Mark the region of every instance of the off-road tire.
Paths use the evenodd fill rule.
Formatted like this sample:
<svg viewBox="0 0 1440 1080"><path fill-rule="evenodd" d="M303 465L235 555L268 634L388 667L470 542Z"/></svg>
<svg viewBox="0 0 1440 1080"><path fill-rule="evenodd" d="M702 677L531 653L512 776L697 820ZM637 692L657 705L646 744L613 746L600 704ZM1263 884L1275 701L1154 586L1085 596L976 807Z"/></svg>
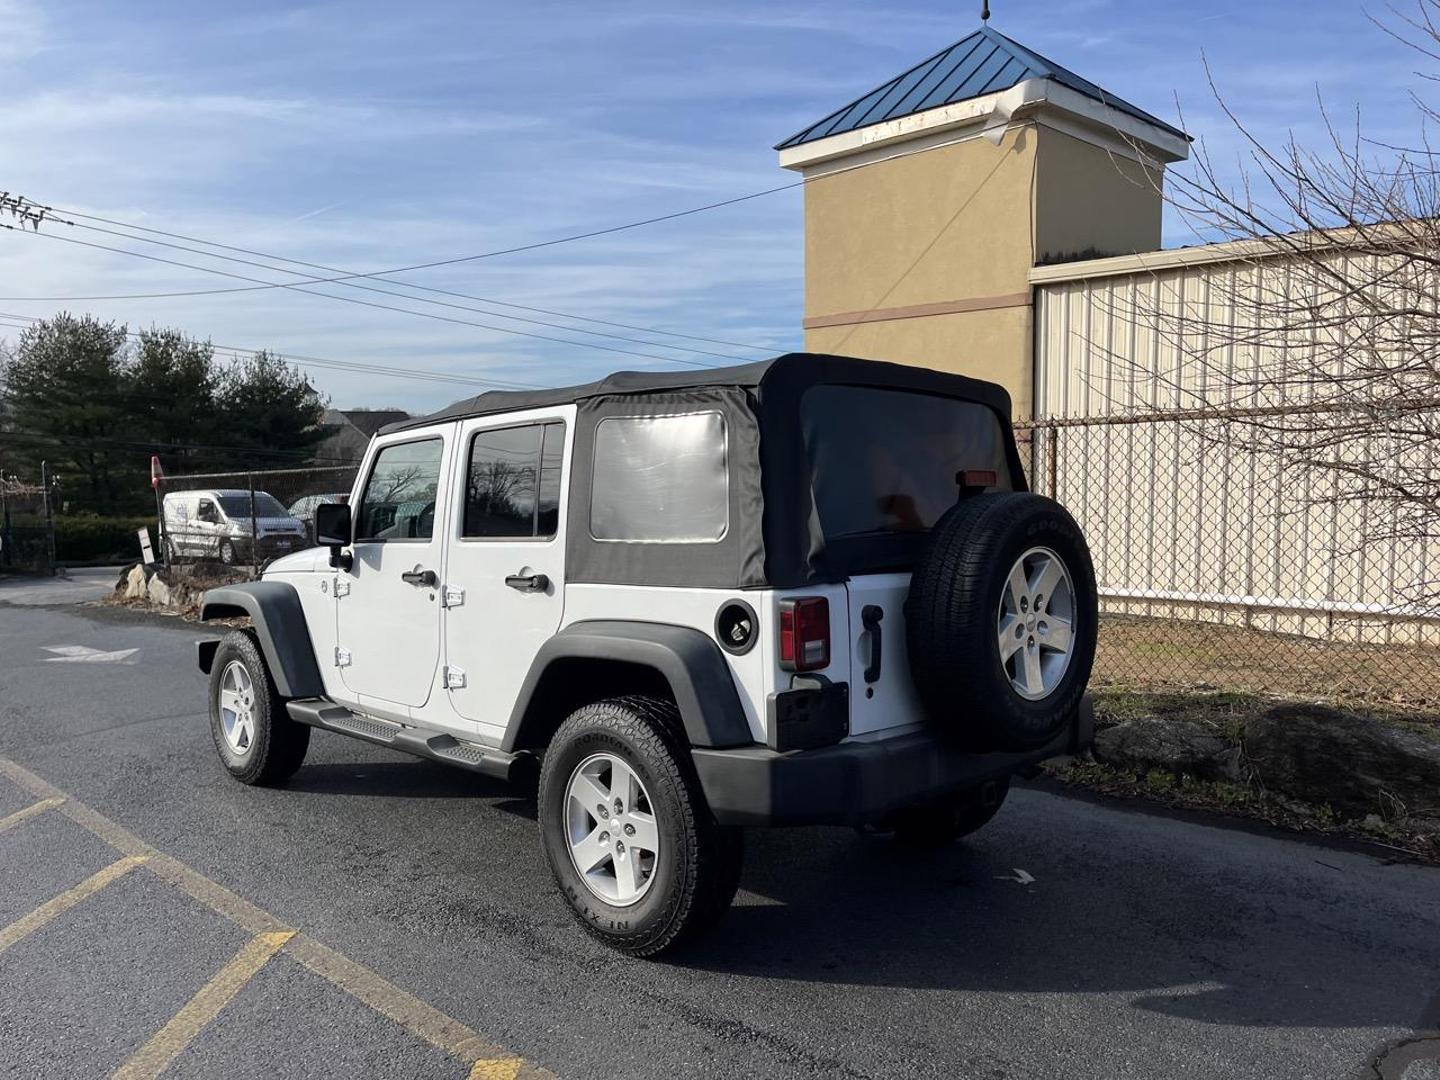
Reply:
<svg viewBox="0 0 1440 1080"><path fill-rule="evenodd" d="M1077 524L1062 506L1050 499L1021 491L974 495L959 502L936 523L915 567L905 610L909 662L917 692L937 732L966 750L1023 752L1037 749L1054 739L1076 716L1094 660L1098 609L1093 566L1089 550ZM1067 670L1053 690L1040 700L1028 700L1013 688L1002 664L997 637L997 616L1007 575L1023 553L1036 546L1054 550L1069 572L1073 589L1072 652Z"/></svg>
<svg viewBox="0 0 1440 1080"><path fill-rule="evenodd" d="M232 777L248 785L274 785L284 782L300 768L308 750L311 729L289 717L254 635L251 631L238 630L227 633L216 649L210 675L209 699L212 738L222 762ZM254 737L244 754L235 753L225 738L219 701L222 681L227 667L237 661L245 666L254 687Z"/></svg>
<svg viewBox="0 0 1440 1080"><path fill-rule="evenodd" d="M1008 777L978 785L946 800L902 811L893 821L894 838L896 843L915 848L931 848L942 847L977 831L991 821L1003 805L1011 784Z"/></svg>
<svg viewBox="0 0 1440 1080"><path fill-rule="evenodd" d="M539 782L538 820L542 849L562 894L585 931L608 946L637 957L657 956L712 926L727 910L737 889L743 858L743 834L739 828L718 825L710 813L686 748L679 713L673 703L652 697L632 696L601 701L578 709L560 727L545 754ZM629 906L615 907L598 898L581 879L570 855L566 821L567 786L576 767L589 756L601 752L617 756L631 768L647 790L662 844L649 886L640 899Z"/></svg>

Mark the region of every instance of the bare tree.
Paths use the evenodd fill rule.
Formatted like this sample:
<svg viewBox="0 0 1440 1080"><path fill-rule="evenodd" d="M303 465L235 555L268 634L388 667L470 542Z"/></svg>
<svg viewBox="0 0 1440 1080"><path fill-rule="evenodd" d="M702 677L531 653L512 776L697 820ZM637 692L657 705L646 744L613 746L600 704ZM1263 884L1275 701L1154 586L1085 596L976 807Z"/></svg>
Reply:
<svg viewBox="0 0 1440 1080"><path fill-rule="evenodd" d="M1379 541L1399 541L1427 554L1394 587L1406 604L1440 612L1440 236L1440 153L1429 140L1440 111L1416 94L1414 138L1405 144L1366 137L1358 113L1342 127L1319 102L1325 135L1316 146L1304 146L1293 134L1279 146L1266 145L1229 106L1212 81L1212 89L1243 144L1238 174L1216 162L1201 142L1188 167L1169 174L1165 199L1207 242L1230 242L1235 259L1227 273L1210 275L1204 298L1165 296L1159 289L1127 315L1150 324L1182 358L1179 370L1165 375L1185 417L1206 441L1260 456L1304 480L1305 499L1366 505L1363 521L1334 559ZM1427 80L1440 80L1440 0L1415 0L1376 27L1412 48Z"/></svg>

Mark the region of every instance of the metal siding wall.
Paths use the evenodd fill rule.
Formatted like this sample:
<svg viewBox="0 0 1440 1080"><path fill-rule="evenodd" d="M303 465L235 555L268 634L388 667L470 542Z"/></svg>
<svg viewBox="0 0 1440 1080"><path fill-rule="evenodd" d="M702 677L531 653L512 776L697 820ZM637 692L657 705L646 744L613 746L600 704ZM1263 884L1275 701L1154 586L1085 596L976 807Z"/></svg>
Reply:
<svg viewBox="0 0 1440 1080"><path fill-rule="evenodd" d="M1404 584L1424 574L1431 554L1422 543L1395 538L1362 543L1374 515L1388 512L1375 503L1317 501L1336 490L1330 475L1285 476L1273 460L1203 438L1192 425L1171 419L1108 425L1103 418L1227 404L1227 374L1264 369L1265 345L1230 345L1213 359L1211 372L1182 358L1205 345L1206 332L1233 334L1241 324L1236 295L1289 295L1291 274L1285 264L1229 262L1167 270L1042 283L1035 286L1035 393L1034 488L1064 502L1091 538L1106 611L1199 620L1338 641L1440 644L1440 624L1378 609L1403 609ZM1097 418L1094 425L1044 428L1045 420ZM1046 458L1055 440L1057 484L1051 491ZM1270 401L1243 404L1281 404L1279 390ZM1160 319L1138 315L1159 310Z"/></svg>

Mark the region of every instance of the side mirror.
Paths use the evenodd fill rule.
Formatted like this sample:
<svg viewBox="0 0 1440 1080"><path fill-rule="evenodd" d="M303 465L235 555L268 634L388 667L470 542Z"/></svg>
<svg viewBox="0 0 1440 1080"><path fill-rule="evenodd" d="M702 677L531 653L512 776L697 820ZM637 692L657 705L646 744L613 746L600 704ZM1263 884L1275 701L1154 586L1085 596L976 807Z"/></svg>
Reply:
<svg viewBox="0 0 1440 1080"><path fill-rule="evenodd" d="M347 504L331 503L321 503L315 507L315 532L317 545L330 547L330 566L349 570L351 557L348 553L342 553L341 548L348 546L352 543L352 518L351 509Z"/></svg>

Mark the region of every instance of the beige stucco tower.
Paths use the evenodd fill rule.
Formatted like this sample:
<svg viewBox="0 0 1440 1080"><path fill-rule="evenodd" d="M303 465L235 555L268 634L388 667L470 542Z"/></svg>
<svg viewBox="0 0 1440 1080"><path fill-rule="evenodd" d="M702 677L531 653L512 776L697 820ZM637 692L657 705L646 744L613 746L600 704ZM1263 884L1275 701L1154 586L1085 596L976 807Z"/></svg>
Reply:
<svg viewBox="0 0 1440 1080"><path fill-rule="evenodd" d="M1186 134L1018 44L986 26L778 145L780 164L805 176L806 349L904 362L975 375L1003 383L1014 396L1016 417L1029 416L1032 402L1032 309L1029 273L1036 264L1153 250L1161 244L1161 181L1165 165L1189 156Z"/></svg>

